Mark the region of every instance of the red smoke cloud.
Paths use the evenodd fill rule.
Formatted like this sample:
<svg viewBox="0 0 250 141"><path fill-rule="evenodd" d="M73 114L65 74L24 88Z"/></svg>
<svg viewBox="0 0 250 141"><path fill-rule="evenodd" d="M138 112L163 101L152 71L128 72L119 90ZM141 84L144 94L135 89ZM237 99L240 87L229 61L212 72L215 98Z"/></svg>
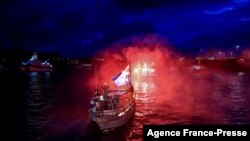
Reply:
<svg viewBox="0 0 250 141"><path fill-rule="evenodd" d="M110 47L110 48L103 51L98 55L100 59L96 61L97 67L97 73L98 85L99 89L103 83L108 83L111 88L115 88L112 78L119 74L129 63L131 67L132 83L138 93L145 94L156 93L157 97L155 104L162 105L166 104L166 103L175 101L177 103L175 108L180 109L184 113L191 113L195 110L196 106L196 99L204 100L204 103L209 99L209 95L204 95L209 89L213 89L213 85L209 84L209 82L201 87L197 86L197 82L193 80L193 76L191 77L186 66L185 59L183 64L178 58L183 58L181 57L173 56L173 52L171 48L166 41L158 36L154 35L148 35L141 37L136 37L130 40L130 44L126 43L118 42ZM204 104L204 108L207 114L214 111L210 110L207 104ZM199 77L204 77L208 74L199 74ZM94 79L91 79L91 84L94 88Z"/></svg>
<svg viewBox="0 0 250 141"><path fill-rule="evenodd" d="M138 91L143 91L140 89L144 89L144 87L151 87L145 90L154 89L159 93L164 93L164 98L176 97L177 91L177 87L181 86L183 91L185 91L185 93L189 93L193 88L190 83L186 83L188 78L184 73L180 72L181 64L177 65L176 57L172 57L172 51L170 46L163 39L158 36L154 35L148 35L144 36L136 37L132 38L130 44L124 44L119 42L107 49L98 54L99 57L95 63L97 72L96 78L98 81L98 87L105 83L109 84L111 88L115 87L114 83L112 82L112 78L118 74L129 64L131 68L132 81L133 85L138 85ZM96 82L91 79L91 84L93 88ZM153 72L149 72L151 68L154 69ZM136 69L140 70L142 72L136 72ZM145 70L143 76L143 69Z"/></svg>
<svg viewBox="0 0 250 141"><path fill-rule="evenodd" d="M122 71L129 64L131 68L132 76L136 75L134 73L135 66L139 64L142 65L145 63L151 63L150 65L154 64L154 68L158 76L164 70L160 69L165 67L162 67L168 62L170 62L170 51L168 51L168 48L165 41L155 35L146 35L148 36L138 37L134 37L129 45L127 44L119 43L121 42L116 43L109 48L99 53L97 58L95 61L96 71L96 75L93 77L98 80L98 86L100 87L102 84L107 83L112 87L114 87L114 83L112 82L112 78L114 77ZM91 86L95 85L97 83L92 80L91 78Z"/></svg>

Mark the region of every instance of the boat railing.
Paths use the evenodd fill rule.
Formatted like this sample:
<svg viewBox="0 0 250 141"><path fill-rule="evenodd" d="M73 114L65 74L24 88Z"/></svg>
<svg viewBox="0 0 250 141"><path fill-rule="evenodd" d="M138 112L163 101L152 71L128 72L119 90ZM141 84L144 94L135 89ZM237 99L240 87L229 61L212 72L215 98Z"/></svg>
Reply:
<svg viewBox="0 0 250 141"><path fill-rule="evenodd" d="M128 91L129 90L121 89L119 90L109 90L107 93L108 96L121 95L124 93L127 93Z"/></svg>
<svg viewBox="0 0 250 141"><path fill-rule="evenodd" d="M104 116L112 116L113 118L114 119L126 113L129 109L131 107L131 103L127 103L126 105L120 108L109 110L93 111L91 108L89 111L93 116L94 114L97 118L101 119L104 119ZM110 119L112 119L111 117Z"/></svg>

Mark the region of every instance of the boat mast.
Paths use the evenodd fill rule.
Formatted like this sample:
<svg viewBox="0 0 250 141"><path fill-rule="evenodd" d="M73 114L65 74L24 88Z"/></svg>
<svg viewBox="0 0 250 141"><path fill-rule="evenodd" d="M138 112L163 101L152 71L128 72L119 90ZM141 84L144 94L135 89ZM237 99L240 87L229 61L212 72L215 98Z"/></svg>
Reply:
<svg viewBox="0 0 250 141"><path fill-rule="evenodd" d="M131 61L130 59L129 64L129 77L131 85L132 85L132 74L131 67L132 69Z"/></svg>
<svg viewBox="0 0 250 141"><path fill-rule="evenodd" d="M95 83L96 91L98 89L98 85L97 72L97 62L96 60L95 67Z"/></svg>

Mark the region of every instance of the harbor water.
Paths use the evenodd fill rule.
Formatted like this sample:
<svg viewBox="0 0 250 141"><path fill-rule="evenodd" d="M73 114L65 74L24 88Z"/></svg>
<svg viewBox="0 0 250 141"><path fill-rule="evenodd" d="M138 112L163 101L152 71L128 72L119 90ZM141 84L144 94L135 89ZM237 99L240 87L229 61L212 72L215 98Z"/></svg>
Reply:
<svg viewBox="0 0 250 141"><path fill-rule="evenodd" d="M216 72L212 71L202 72L186 72L185 84L176 85L174 91L174 95L172 94L173 90L167 91L150 91L138 92L136 95L136 111L134 116L128 124L112 131L108 134L104 134L98 130L97 126L89 120L88 110L91 108L90 99L94 91L88 84L89 77L93 75L93 70L89 69L84 70L74 70L47 72L26 72L12 71L0 72L0 101L0 140L51 141L61 141L72 140L76 141L89 140L112 141L123 140L142 140L142 130L143 124L164 124L199 125L204 124L208 125L235 124L250 124L250 73L228 72ZM165 85L171 85L171 81L169 83Z"/></svg>

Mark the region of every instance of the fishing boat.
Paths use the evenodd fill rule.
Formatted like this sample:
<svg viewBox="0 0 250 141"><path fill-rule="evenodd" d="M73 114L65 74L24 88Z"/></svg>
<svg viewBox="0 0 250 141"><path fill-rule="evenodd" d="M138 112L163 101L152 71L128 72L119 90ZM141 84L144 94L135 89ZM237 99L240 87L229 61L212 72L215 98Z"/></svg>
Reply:
<svg viewBox="0 0 250 141"><path fill-rule="evenodd" d="M37 53L34 53L31 58L27 61L21 63L20 70L23 71L52 71L53 69L53 67L47 60L43 62L40 60L38 60L38 58Z"/></svg>
<svg viewBox="0 0 250 141"><path fill-rule="evenodd" d="M98 89L96 89L95 94L91 100L91 104L93 105L93 108L89 110L90 112L90 119L98 124L99 127L101 131L108 131L120 126L127 124L134 114L135 112L135 108L136 106L134 96L134 89L132 85L127 78L124 72L122 72L114 79L116 80L113 79L118 86L125 84L127 84L126 89L116 89L110 90L108 85L103 86L101 91L98 91Z"/></svg>

